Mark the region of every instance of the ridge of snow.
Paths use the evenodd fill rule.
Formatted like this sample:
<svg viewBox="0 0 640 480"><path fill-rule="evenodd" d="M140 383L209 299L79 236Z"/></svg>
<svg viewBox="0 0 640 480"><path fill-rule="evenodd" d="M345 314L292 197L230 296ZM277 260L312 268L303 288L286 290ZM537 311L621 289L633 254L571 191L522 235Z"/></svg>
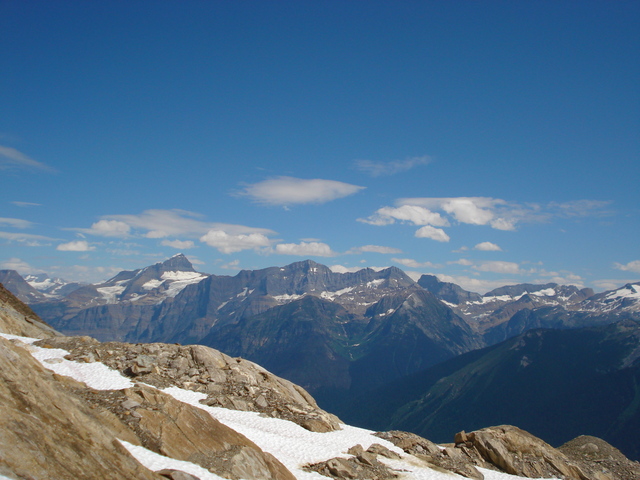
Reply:
<svg viewBox="0 0 640 480"><path fill-rule="evenodd" d="M354 290L357 287L353 286L355 287L348 287L332 292L328 291L324 291L320 293L320 297L324 299L326 299L332 301L337 297L350 292Z"/></svg>
<svg viewBox="0 0 640 480"><path fill-rule="evenodd" d="M618 289L611 292L605 297L606 299L629 298L636 299L640 299L640 285L633 284L629 284L629 285Z"/></svg>
<svg viewBox="0 0 640 480"><path fill-rule="evenodd" d="M377 279L366 283L366 287L369 288L375 288L379 287L383 282L384 284L385 279Z"/></svg>
<svg viewBox="0 0 640 480"><path fill-rule="evenodd" d="M119 281L117 285L105 287L98 287L96 290L100 293L107 304L113 304L117 303L117 296L121 294L125 290L126 286L122 285L123 281Z"/></svg>
<svg viewBox="0 0 640 480"><path fill-rule="evenodd" d="M273 296L271 297L280 303L288 303L294 301L303 297L307 294L306 293L301 295L295 294L290 294L292 295L286 294Z"/></svg>
<svg viewBox="0 0 640 480"><path fill-rule="evenodd" d="M156 471L167 469L178 470L192 475L202 480L227 480L222 477L216 475L196 464L190 462L178 460L156 453L141 446L131 444L121 439L117 439L129 452L140 463L149 470Z"/></svg>

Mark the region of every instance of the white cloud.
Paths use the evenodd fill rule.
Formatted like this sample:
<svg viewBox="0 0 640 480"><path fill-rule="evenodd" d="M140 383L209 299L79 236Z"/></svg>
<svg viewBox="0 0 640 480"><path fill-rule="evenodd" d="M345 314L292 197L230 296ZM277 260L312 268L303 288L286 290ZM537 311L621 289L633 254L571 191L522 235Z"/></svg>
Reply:
<svg viewBox="0 0 640 480"><path fill-rule="evenodd" d="M530 222L537 221L542 221L548 218L549 214L542 214L539 206L534 204L522 205L506 202L505 200L488 197L416 197L412 198L401 198L396 201L396 206L412 205L419 206L435 211L440 211L450 215L452 219L460 223L475 225L489 225L493 228L501 230L514 230L518 223L524 221Z"/></svg>
<svg viewBox="0 0 640 480"><path fill-rule="evenodd" d="M330 257L335 256L338 254L332 251L329 245L319 242L302 242L298 244L293 243L281 244L276 245L275 252L279 254L302 256L313 256Z"/></svg>
<svg viewBox="0 0 640 480"><path fill-rule="evenodd" d="M387 175L391 175L409 170L417 166L425 165L431 162L430 157L426 156L416 157L401 160L397 160L389 162L378 162L367 160L356 160L354 163L357 169L375 177Z"/></svg>
<svg viewBox="0 0 640 480"><path fill-rule="evenodd" d="M26 220L11 218L0 218L0 226L6 226L14 228L28 228L33 226L33 224Z"/></svg>
<svg viewBox="0 0 640 480"><path fill-rule="evenodd" d="M522 273L519 264L513 262L501 261L487 261L480 264L474 267L476 269L483 272L489 272L507 274L518 274Z"/></svg>
<svg viewBox="0 0 640 480"><path fill-rule="evenodd" d="M220 230L232 235L249 234L256 233L266 235L276 233L268 229L250 227L239 225L203 221L201 215L196 213L178 209L168 210L153 209L144 211L140 214L110 215L104 216L89 229L77 228L71 230L91 235L124 238L138 234L148 238L185 237L199 238L211 230Z"/></svg>
<svg viewBox="0 0 640 480"><path fill-rule="evenodd" d="M41 206L41 204L29 202L17 201L12 201L11 203L19 207L28 207Z"/></svg>
<svg viewBox="0 0 640 480"><path fill-rule="evenodd" d="M366 246L356 247L351 249L345 253L350 254L371 253L392 254L397 254L402 253L402 250L396 248L390 247L381 246L373 245L364 245Z"/></svg>
<svg viewBox="0 0 640 480"><path fill-rule="evenodd" d="M516 226L516 220L514 219L509 220L504 218L496 218L491 221L490 224L494 229L506 231L511 231L515 230Z"/></svg>
<svg viewBox="0 0 640 480"><path fill-rule="evenodd" d="M264 235L260 233L241 234L233 235L221 230L211 230L199 239L208 245L217 249L221 252L226 254L238 252L245 250L259 250L270 246L270 240Z"/></svg>
<svg viewBox="0 0 640 480"><path fill-rule="evenodd" d="M625 264L615 263L614 266L617 269L624 271L629 271L637 273L640 273L640 260L634 260L636 261L632 261Z"/></svg>
<svg viewBox="0 0 640 480"><path fill-rule="evenodd" d="M408 222L417 225L449 226L449 222L439 214L421 206L411 205L403 205L397 208L391 207L383 207L379 209L372 215L365 219L358 219L358 221L374 225L387 225L395 223L396 219L402 222Z"/></svg>
<svg viewBox="0 0 640 480"><path fill-rule="evenodd" d="M177 240L163 240L160 245L172 247L179 250L184 250L194 248L195 246L194 242L189 240L185 241Z"/></svg>
<svg viewBox="0 0 640 480"><path fill-rule="evenodd" d="M392 258L392 262L398 263L404 266L411 268L438 268L441 267L430 262L417 262L416 260L407 258Z"/></svg>
<svg viewBox="0 0 640 480"><path fill-rule="evenodd" d="M246 186L239 194L248 196L258 203L269 205L285 205L315 203L319 204L354 194L366 187L362 187L338 181L319 179L303 179L281 176Z"/></svg>
<svg viewBox="0 0 640 480"><path fill-rule="evenodd" d="M485 241L487 242L482 242L476 245L475 245L474 249L476 250L483 251L502 251L502 250L498 245L491 242Z"/></svg>
<svg viewBox="0 0 640 480"><path fill-rule="evenodd" d="M131 228L127 223L115 220L104 220L104 219L94 223L89 229L76 229L83 233L96 236L115 237L125 237L129 236Z"/></svg>
<svg viewBox="0 0 640 480"><path fill-rule="evenodd" d="M18 150L10 147L0 146L0 169L6 169L18 167L19 168L25 168L53 172L56 170L42 163L32 159Z"/></svg>
<svg viewBox="0 0 640 480"><path fill-rule="evenodd" d="M95 247L90 245L87 241L83 240L73 241L63 244L59 244L56 248L56 250L61 251L69 251L82 252L95 250Z"/></svg>
<svg viewBox="0 0 640 480"><path fill-rule="evenodd" d="M491 221L494 217L494 215L490 210L480 207L478 199L464 198L452 198L442 203L441 208L446 212L453 215L456 220L463 223L478 225L484 225Z"/></svg>
<svg viewBox="0 0 640 480"><path fill-rule="evenodd" d="M34 272L34 268L26 262L19 258L13 257L1 262L0 263L0 269L9 270L14 270L21 274L26 274Z"/></svg>
<svg viewBox="0 0 640 480"><path fill-rule="evenodd" d="M437 228L427 225L422 227L416 231L415 236L419 238L429 238L441 242L448 242L451 238L441 229Z"/></svg>

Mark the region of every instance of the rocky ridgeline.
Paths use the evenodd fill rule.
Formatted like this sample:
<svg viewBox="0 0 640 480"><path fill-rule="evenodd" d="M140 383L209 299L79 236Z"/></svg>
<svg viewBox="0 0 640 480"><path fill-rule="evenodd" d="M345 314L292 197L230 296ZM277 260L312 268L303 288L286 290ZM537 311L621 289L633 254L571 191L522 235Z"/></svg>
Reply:
<svg viewBox="0 0 640 480"><path fill-rule="evenodd" d="M455 443L439 446L417 435L398 431L383 432L376 434L381 438L388 440L398 447L437 468L456 473L462 476L478 480L483 480L484 476L476 467L494 470L529 478L557 478L569 480L632 480L640 478L640 464L629 460L616 449L603 440L593 437L579 437L556 449L540 439L514 426L502 425L467 433L463 431L455 435Z"/></svg>
<svg viewBox="0 0 640 480"><path fill-rule="evenodd" d="M302 388L269 372L255 363L239 358L232 358L216 350L200 345L183 346L172 344L130 344L118 342L101 343L90 337L54 337L35 344L39 346L64 349L70 352L66 358L73 361L90 362L98 361L141 383L154 386L161 389L173 386L206 394L203 404L243 411L255 411L267 416L292 421L312 432L326 432L339 429L339 419L319 408L313 398Z"/></svg>

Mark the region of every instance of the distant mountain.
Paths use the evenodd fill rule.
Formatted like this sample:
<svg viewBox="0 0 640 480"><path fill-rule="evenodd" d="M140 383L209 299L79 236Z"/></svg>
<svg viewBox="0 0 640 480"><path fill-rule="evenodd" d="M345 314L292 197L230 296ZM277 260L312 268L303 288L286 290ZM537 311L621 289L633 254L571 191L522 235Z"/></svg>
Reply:
<svg viewBox="0 0 640 480"><path fill-rule="evenodd" d="M46 299L45 295L37 290L28 283L25 280L19 273L14 270L0 270L0 283L21 301L27 304L31 304L42 301Z"/></svg>
<svg viewBox="0 0 640 480"><path fill-rule="evenodd" d="M482 300L482 296L476 293L467 291L455 284L438 280L436 276L432 275L422 275L418 281L419 285L433 294L438 298L450 304L457 305L467 302L477 302Z"/></svg>
<svg viewBox="0 0 640 480"><path fill-rule="evenodd" d="M536 328L572 329L613 323L625 319L640 319L638 284L630 284L615 291L594 295L591 290L551 283L542 285L525 284L503 287L483 295L467 291L455 285L425 274L417 283L396 267L381 270L365 269L350 273L337 273L323 265L307 260L280 267L241 271L235 276L210 275L197 272L185 256L180 254L164 261L135 271L124 271L104 283L82 286L59 298L37 291L14 272L8 282L21 291L36 313L58 330L68 335L90 335L101 341L158 342L207 345L263 364L272 371L306 387L327 407L340 411L350 398L470 351L494 344Z"/></svg>
<svg viewBox="0 0 640 480"><path fill-rule="evenodd" d="M68 282L60 278L51 278L45 273L26 275L23 279L31 286L48 297L57 298L61 298L69 294L75 290L83 286L83 284L72 282Z"/></svg>
<svg viewBox="0 0 640 480"><path fill-rule="evenodd" d="M615 443L629 458L640 459L640 441L636 435L640 424L640 405L638 389L640 382L640 322L624 320L610 325L570 330L532 330L494 346L465 354L388 385L367 396L375 399L369 409L361 402L352 404L351 422L367 424L370 428L407 430L438 441L444 441L460 429L475 429L497 424L516 424L553 445L559 445L578 435L594 435Z"/></svg>

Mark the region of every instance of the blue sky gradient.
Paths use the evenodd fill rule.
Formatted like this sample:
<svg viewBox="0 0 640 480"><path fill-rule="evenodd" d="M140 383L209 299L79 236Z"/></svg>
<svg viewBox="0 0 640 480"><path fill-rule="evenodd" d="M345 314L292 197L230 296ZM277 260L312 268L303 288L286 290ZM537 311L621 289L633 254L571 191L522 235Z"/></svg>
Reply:
<svg viewBox="0 0 640 480"><path fill-rule="evenodd" d="M228 274L310 258L339 270L396 265L413 274L431 273L480 293L502 284L559 282L607 289L640 279L640 193L640 3L632 1L402 1L279 1L117 1L105 2L1 0L0 5L0 187L0 268L14 268L22 273L45 272L71 280L102 281L120 270L143 267L183 251L203 273Z"/></svg>

